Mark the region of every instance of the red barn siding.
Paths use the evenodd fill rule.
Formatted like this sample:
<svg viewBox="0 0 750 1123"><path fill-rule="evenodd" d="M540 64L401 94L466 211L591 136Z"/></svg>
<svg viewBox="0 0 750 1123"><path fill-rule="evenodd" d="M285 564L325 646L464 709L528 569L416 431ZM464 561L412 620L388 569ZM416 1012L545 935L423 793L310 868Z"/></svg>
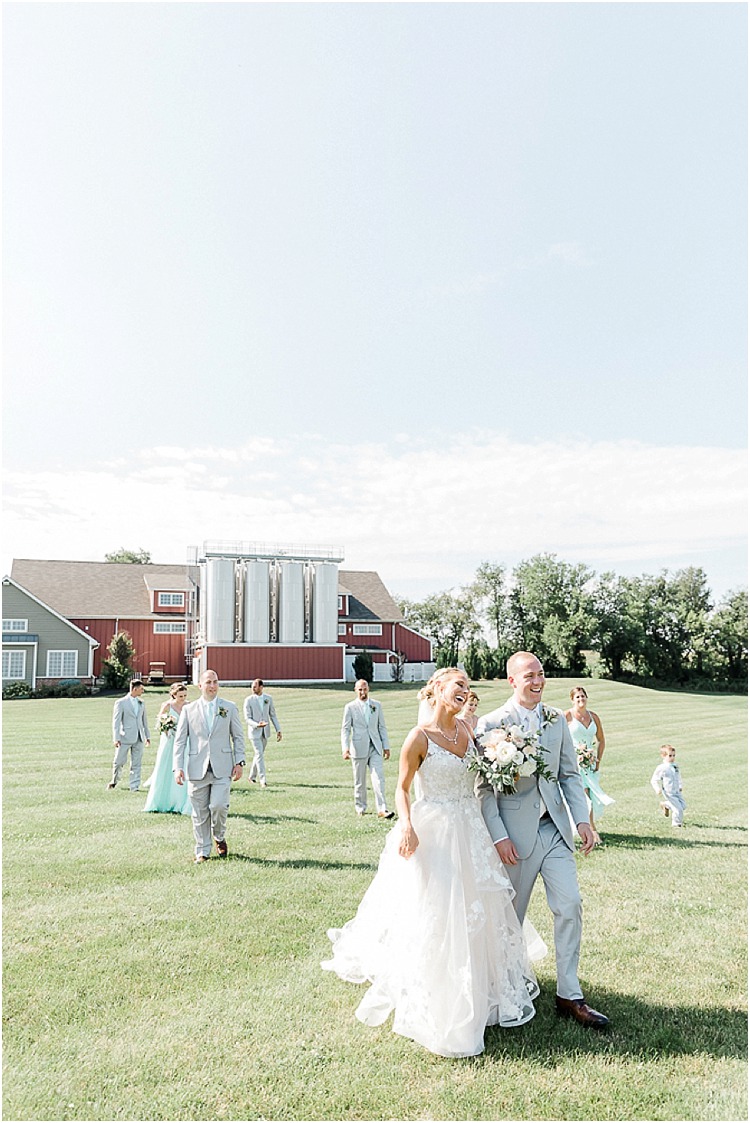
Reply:
<svg viewBox="0 0 750 1123"><path fill-rule="evenodd" d="M395 635L394 650L405 652L408 662L428 662L432 660L431 644L430 640L401 624L395 624Z"/></svg>
<svg viewBox="0 0 750 1123"><path fill-rule="evenodd" d="M133 640L136 656L133 666L136 671L148 676L150 661L166 663L165 675L170 678L186 676L188 672L184 656L185 634L153 634L154 620L102 619L72 618L71 622L100 642L100 647L94 652L94 675L101 675L102 662L108 658L108 647L117 630L128 632Z"/></svg>
<svg viewBox="0 0 750 1123"><path fill-rule="evenodd" d="M340 646L323 646L308 644L301 646L291 646L276 644L257 646L235 644L223 646L209 646L202 651L200 663L201 669L214 669L221 681L251 683L257 676L268 682L299 681L344 681L343 653Z"/></svg>

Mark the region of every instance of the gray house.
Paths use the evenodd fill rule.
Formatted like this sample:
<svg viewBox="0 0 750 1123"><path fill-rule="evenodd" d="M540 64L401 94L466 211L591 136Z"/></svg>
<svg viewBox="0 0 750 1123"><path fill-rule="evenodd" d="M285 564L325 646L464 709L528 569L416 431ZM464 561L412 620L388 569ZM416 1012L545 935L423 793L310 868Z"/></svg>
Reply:
<svg viewBox="0 0 750 1123"><path fill-rule="evenodd" d="M93 674L93 652L99 645L97 641L43 602L11 578L5 575L2 584L2 684L17 681L26 682L33 690L41 681L53 683L65 679L77 679L90 682Z"/></svg>

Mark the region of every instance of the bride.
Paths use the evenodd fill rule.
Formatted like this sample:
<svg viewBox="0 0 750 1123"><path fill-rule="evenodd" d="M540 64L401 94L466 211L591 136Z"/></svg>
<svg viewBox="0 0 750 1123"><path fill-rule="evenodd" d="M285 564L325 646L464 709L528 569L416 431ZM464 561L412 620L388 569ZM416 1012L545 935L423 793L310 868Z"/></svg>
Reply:
<svg viewBox="0 0 750 1123"><path fill-rule="evenodd" d="M380 1025L394 1011L393 1030L448 1058L481 1054L486 1025L517 1026L531 1019L535 1012L532 999L539 992L528 958L524 936L512 904L513 890L487 831L465 758L473 740L466 724L456 718L468 698L469 682L463 671L451 667L436 672L419 695L431 705L427 722L412 729L402 746L396 796L399 821L387 837L377 873L352 920L341 929L331 929L332 958L321 964L348 982L371 982L355 1014L365 1025ZM413 780L416 798L413 805L409 796Z"/></svg>

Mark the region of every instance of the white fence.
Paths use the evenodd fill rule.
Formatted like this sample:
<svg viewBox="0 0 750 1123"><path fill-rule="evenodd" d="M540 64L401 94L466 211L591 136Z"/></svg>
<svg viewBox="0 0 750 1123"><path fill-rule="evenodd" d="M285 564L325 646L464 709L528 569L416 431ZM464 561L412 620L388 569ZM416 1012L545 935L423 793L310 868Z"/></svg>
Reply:
<svg viewBox="0 0 750 1123"><path fill-rule="evenodd" d="M403 671L403 681L408 683L415 682L425 682L434 673L435 667L434 662L414 662L404 664ZM390 663L383 663L373 662L373 682L393 682L393 677ZM355 677L353 667L355 656L345 655L346 682L355 682Z"/></svg>

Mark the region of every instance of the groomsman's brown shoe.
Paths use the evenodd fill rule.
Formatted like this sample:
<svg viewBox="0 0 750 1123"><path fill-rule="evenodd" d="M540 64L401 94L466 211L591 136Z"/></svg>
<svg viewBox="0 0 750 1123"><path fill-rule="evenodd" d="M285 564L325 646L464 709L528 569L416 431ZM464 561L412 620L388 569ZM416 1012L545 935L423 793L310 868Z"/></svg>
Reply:
<svg viewBox="0 0 750 1123"><path fill-rule="evenodd" d="M572 1018L582 1025L588 1028L603 1029L609 1027L609 1018L587 1005L584 999L566 999L556 996L556 1008L558 1015Z"/></svg>
<svg viewBox="0 0 750 1123"><path fill-rule="evenodd" d="M193 864L201 864L209 861L208 857L204 855L197 855L193 860Z"/></svg>
<svg viewBox="0 0 750 1123"><path fill-rule="evenodd" d="M389 820L394 818L394 811L386 811L378 813L378 818L383 819Z"/></svg>
<svg viewBox="0 0 750 1123"><path fill-rule="evenodd" d="M107 790L112 790L116 787L116 783L112 781L110 782L109 782L107 786Z"/></svg>
<svg viewBox="0 0 750 1123"><path fill-rule="evenodd" d="M227 857L228 853L228 848L227 844L225 840L220 840L214 839L216 846L218 855L221 859Z"/></svg>

